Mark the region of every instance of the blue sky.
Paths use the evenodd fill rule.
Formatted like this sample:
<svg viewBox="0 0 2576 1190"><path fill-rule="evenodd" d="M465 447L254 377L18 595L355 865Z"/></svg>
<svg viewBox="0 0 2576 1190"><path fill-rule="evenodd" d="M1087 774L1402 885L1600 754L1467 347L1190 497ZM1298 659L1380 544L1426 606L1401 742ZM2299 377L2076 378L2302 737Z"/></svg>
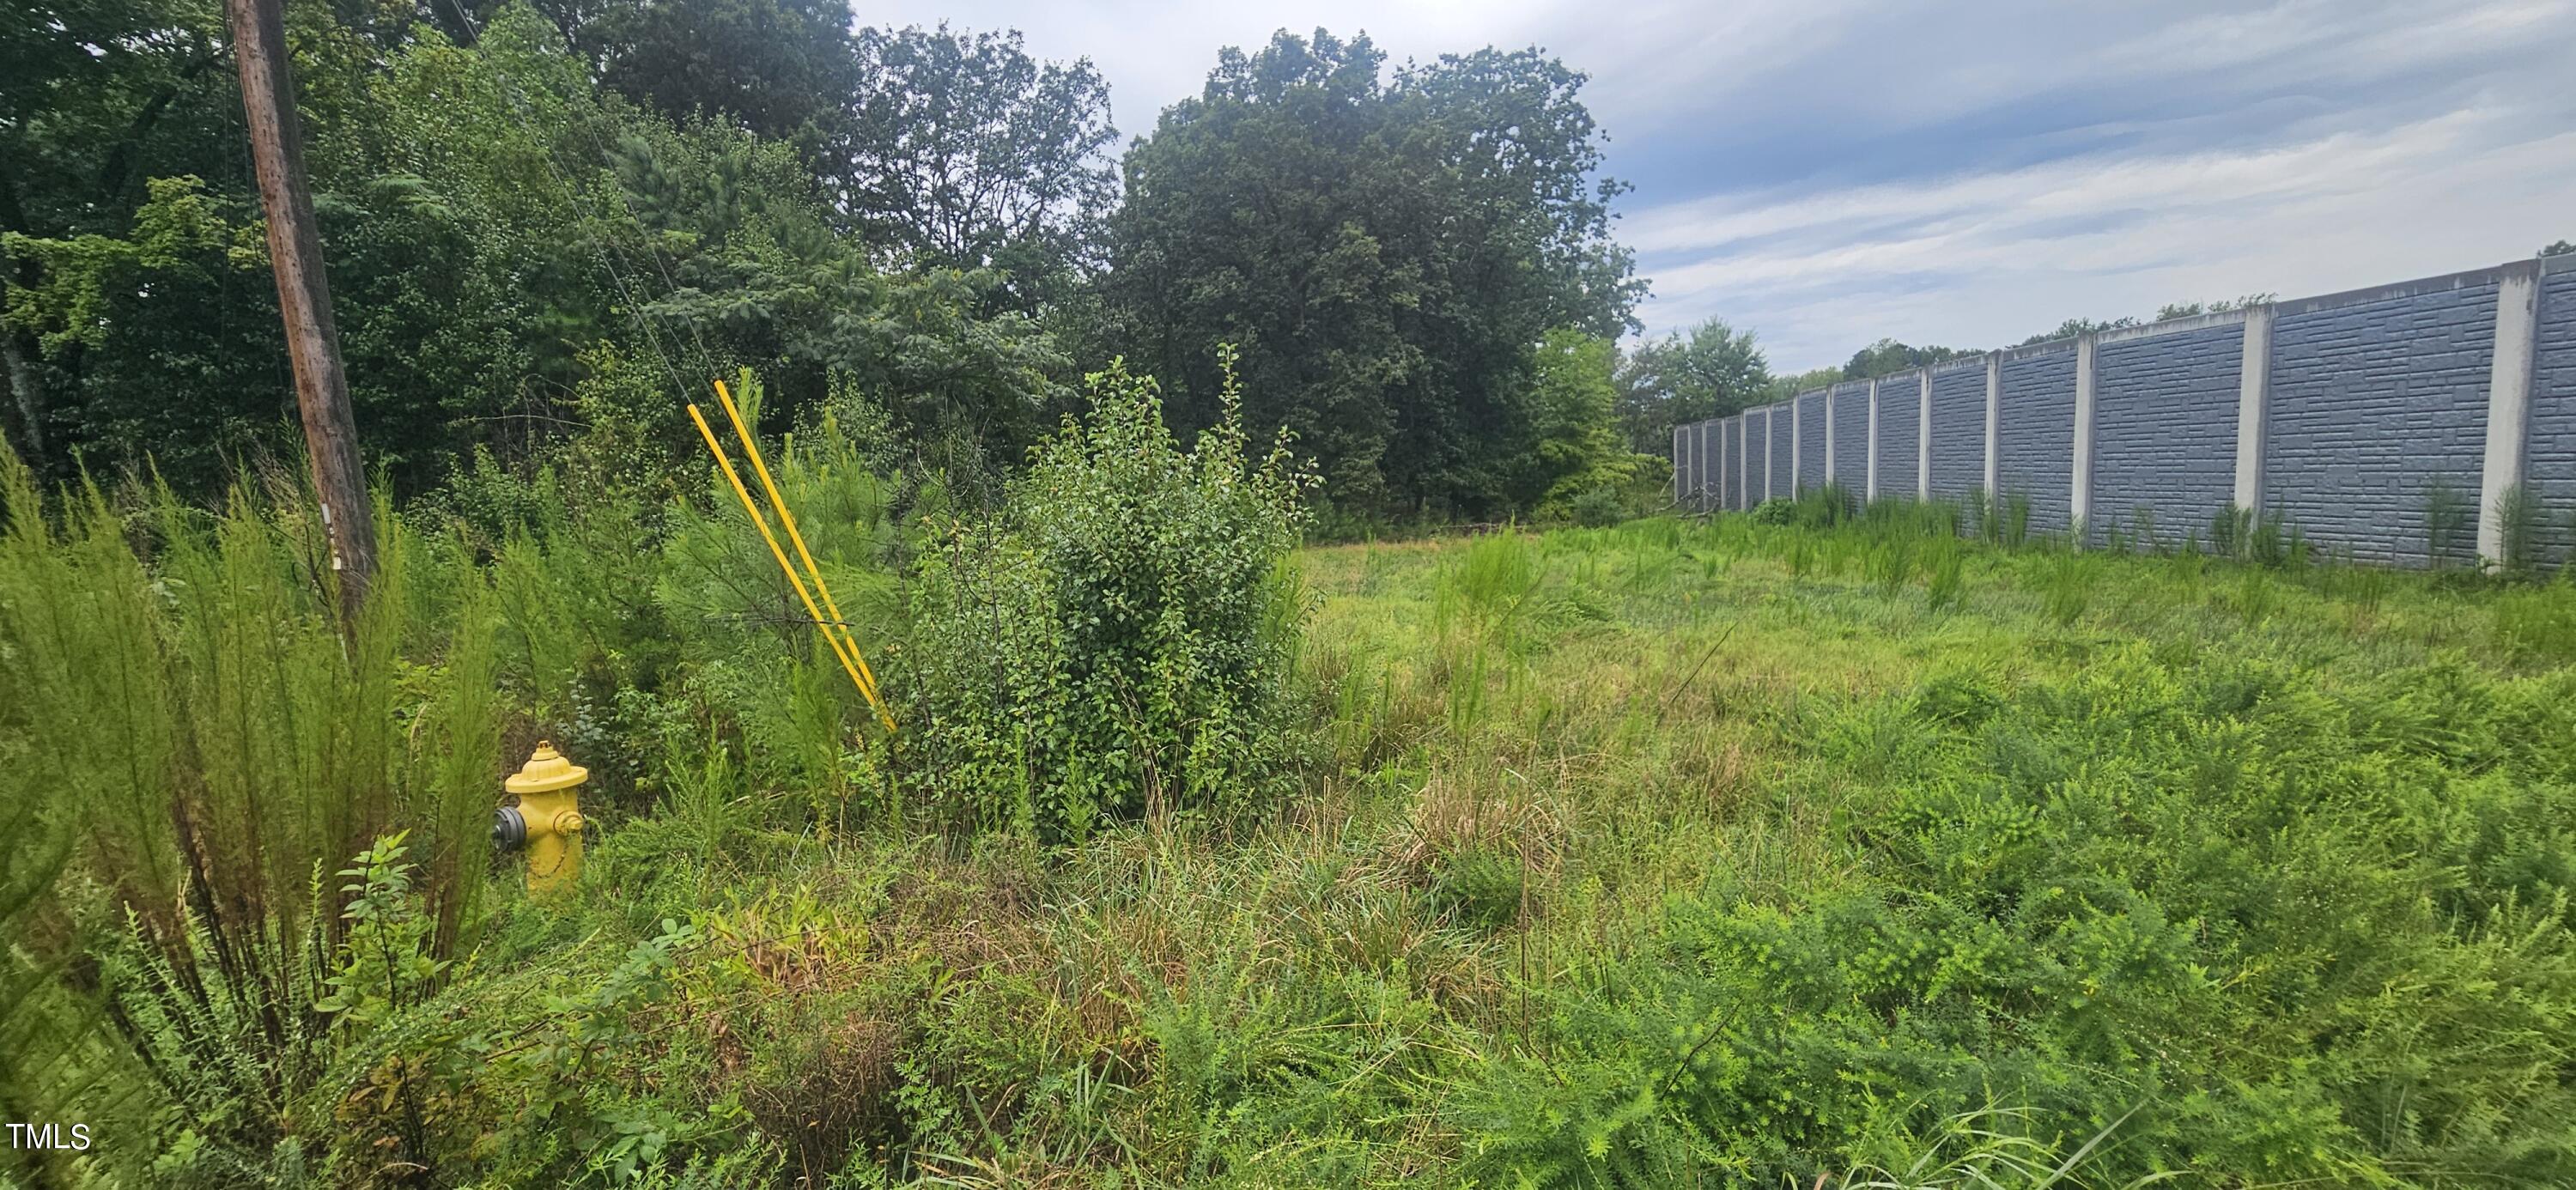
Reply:
<svg viewBox="0 0 2576 1190"><path fill-rule="evenodd" d="M1654 334L1714 316L1757 332L1777 371L1835 364L1877 337L1968 347L2003 346L2074 316L2149 315L2160 303L2264 292L2301 296L2497 263L2576 234L2576 0L2379 2L1935 5L1817 0L1715 4L1533 0L1191 4L1014 0L858 2L860 23L1018 27L1041 58L1090 57L1108 78L1121 134L1146 132L1163 105L1196 92L1220 45L1257 45L1275 29L1366 31L1398 61L1485 46L1542 46L1593 77L1584 96L1610 137L1607 172L1633 182L1618 227L1654 288L1640 315Z"/></svg>

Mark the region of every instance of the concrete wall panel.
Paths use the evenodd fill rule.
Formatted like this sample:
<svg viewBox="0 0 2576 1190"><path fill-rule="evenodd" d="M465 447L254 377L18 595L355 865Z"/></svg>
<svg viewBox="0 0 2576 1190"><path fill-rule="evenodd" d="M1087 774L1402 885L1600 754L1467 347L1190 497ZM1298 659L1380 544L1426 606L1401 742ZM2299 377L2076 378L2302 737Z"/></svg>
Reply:
<svg viewBox="0 0 2576 1190"><path fill-rule="evenodd" d="M1933 414L1931 492L1934 499L1963 501L1982 486L1984 461L1985 368L1963 365L1934 373L1932 388Z"/></svg>
<svg viewBox="0 0 2576 1190"><path fill-rule="evenodd" d="M1855 501L1862 498L1866 491L1869 384L1863 381L1838 385L1834 389L1831 427L1833 462L1832 479Z"/></svg>
<svg viewBox="0 0 2576 1190"><path fill-rule="evenodd" d="M1795 401L1795 414L1799 428L1796 439L1797 461L1797 491L1802 492L1813 490L1823 483L1825 474L1824 461L1826 434L1824 422L1825 394L1820 391L1799 396Z"/></svg>
<svg viewBox="0 0 2576 1190"><path fill-rule="evenodd" d="M2541 545L2552 563L2565 560L2576 545L2570 522L2576 520L2576 269L2565 269L2542 277L2535 340L2527 482L2541 502Z"/></svg>
<svg viewBox="0 0 2576 1190"><path fill-rule="evenodd" d="M2284 309L2275 322L2264 470L2266 510L2282 513L2312 542L2374 560L2422 564L2427 556L2427 511L2436 488L2467 507L2465 530L2452 532L2447 559L2467 562L2475 557L2475 532L2498 285L2491 280L2312 309Z"/></svg>
<svg viewBox="0 0 2576 1190"><path fill-rule="evenodd" d="M2244 330L2239 323L2182 333L2101 343L2097 350L2093 512L2095 540L2114 527L2125 536L2139 532L2137 509L2147 510L2157 542L2178 545L2196 531L2205 542L2212 519L2228 507L2233 497L2239 368Z"/></svg>
<svg viewBox="0 0 2576 1190"><path fill-rule="evenodd" d="M2007 499L2016 493L2027 497L2030 510L2028 529L2031 534L2057 532L2068 528L2071 498L2075 371L2075 351L2070 343L2062 348L2004 360L1998 421L1999 495Z"/></svg>

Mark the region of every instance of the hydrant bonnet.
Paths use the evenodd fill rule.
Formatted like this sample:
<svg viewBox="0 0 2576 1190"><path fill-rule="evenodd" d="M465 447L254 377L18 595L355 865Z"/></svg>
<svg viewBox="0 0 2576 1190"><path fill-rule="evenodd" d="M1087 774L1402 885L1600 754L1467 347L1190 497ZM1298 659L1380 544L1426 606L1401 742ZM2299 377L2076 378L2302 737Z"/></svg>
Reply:
<svg viewBox="0 0 2576 1190"><path fill-rule="evenodd" d="M547 792L579 785L587 780L588 773L585 767L574 765L552 748L550 741L540 741L527 764L517 773L505 780L506 792L522 795Z"/></svg>

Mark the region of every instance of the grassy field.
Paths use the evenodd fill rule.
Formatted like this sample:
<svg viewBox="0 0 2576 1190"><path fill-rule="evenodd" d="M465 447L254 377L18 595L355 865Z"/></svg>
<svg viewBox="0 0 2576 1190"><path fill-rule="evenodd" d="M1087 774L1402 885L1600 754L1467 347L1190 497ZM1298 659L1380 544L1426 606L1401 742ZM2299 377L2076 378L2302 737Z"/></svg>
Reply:
<svg viewBox="0 0 2576 1190"><path fill-rule="evenodd" d="M833 809L882 786L862 772L831 798L763 759L759 731L665 732L663 756L600 755L642 741L604 729L582 760L645 774L598 799L600 830L570 905L531 903L506 876L483 881L477 928L417 1004L395 1003L280 1104L289 1141L254 1160L219 1153L202 1104L152 1117L177 1138L161 1167L175 1181L422 1180L324 1159L322 1133L446 1156L441 1181L591 1180L602 1184L1976 1186L2558 1185L2576 1177L2576 674L2576 592L2561 584L1966 543L1894 512L1839 526L1649 520L1609 529L1305 549L1297 792L1257 814L1120 822L1055 847L1018 833L926 832ZM422 731L477 721L442 694ZM231 1084L181 1060L196 1094Z"/></svg>
<svg viewBox="0 0 2576 1190"><path fill-rule="evenodd" d="M1961 549L1951 606L1929 607L1933 574L1893 579L1886 533L1758 527L1742 521L1307 550L1319 744L1305 799L1248 829L1123 827L1063 855L772 835L673 864L686 833L659 822L613 834L596 874L598 903L694 911L727 956L676 975L674 1077L795 1143L790 1170L814 1173L899 1138L895 1169L987 1184L1726 1184L1732 1181L2039 1185L2060 1168L2112 1186L2167 1169L2210 1184L2547 1184L2569 1174L2576 969L2569 964L2571 681L2515 643L2559 594L2456 589L2421 576Z"/></svg>

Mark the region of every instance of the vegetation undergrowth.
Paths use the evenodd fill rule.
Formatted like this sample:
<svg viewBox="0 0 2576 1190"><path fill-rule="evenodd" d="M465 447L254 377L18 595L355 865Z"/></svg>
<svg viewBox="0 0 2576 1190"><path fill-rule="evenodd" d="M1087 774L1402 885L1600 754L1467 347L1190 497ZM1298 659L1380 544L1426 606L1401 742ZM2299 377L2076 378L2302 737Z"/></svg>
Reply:
<svg viewBox="0 0 2576 1190"><path fill-rule="evenodd" d="M344 639L293 487L252 485L212 515L133 488L47 500L13 470L0 564L0 781L27 813L6 830L6 1109L35 1120L86 1119L113 1144L10 1156L12 1178L180 1184L1459 1185L2556 1185L2576 1175L2568 1036L2576 1036L2574 591L2561 582L2373 570L2286 549L2277 563L1981 541L1974 514L1827 496L1765 514L1313 549L1290 556L1297 476L1221 427L1185 451L1162 431L1143 383L1111 373L1081 419L985 512L890 464L855 398L771 448L772 461L905 724L885 738L797 611L728 490L565 460L458 505L384 511L390 564L371 618ZM561 898L533 899L476 837L503 775L542 734L595 768L589 864ZM614 393L598 392L597 451L619 441Z"/></svg>

